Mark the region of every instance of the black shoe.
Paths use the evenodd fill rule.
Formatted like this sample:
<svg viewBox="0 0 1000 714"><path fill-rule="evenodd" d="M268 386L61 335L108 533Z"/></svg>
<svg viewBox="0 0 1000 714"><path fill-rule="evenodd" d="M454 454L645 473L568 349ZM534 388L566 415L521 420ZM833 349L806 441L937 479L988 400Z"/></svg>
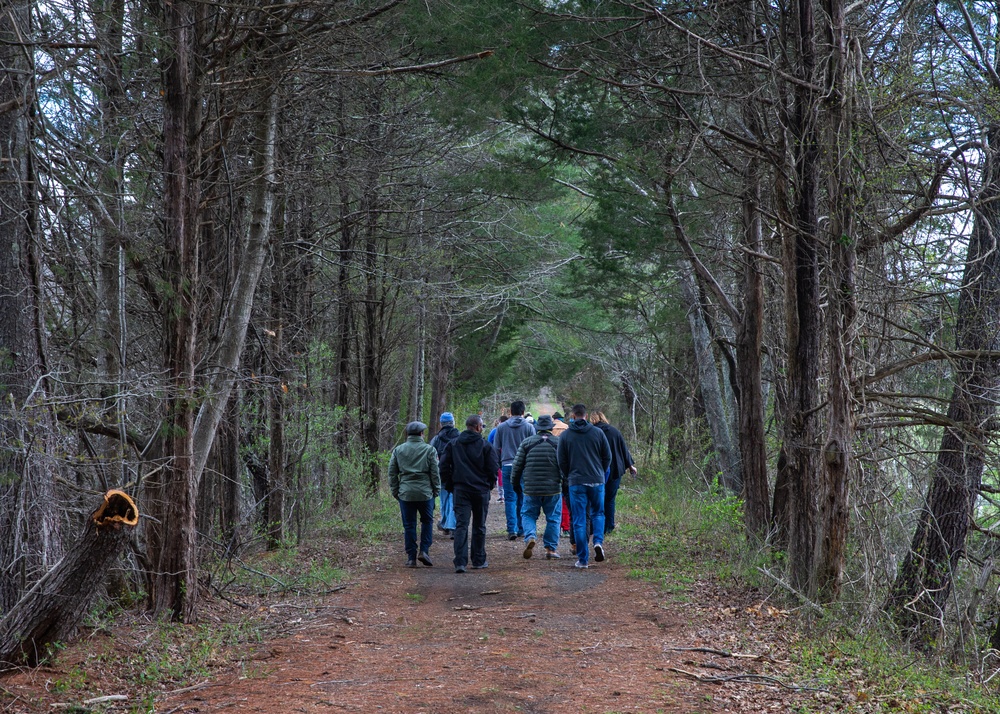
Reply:
<svg viewBox="0 0 1000 714"><path fill-rule="evenodd" d="M604 550L602 544L594 544L595 558L595 562L603 562L605 559L605 555Z"/></svg>
<svg viewBox="0 0 1000 714"><path fill-rule="evenodd" d="M427 567L431 567L433 564L426 552L421 552L418 557L419 561Z"/></svg>
<svg viewBox="0 0 1000 714"><path fill-rule="evenodd" d="M456 574L461 574L466 572L466 568L463 566L458 566L454 569Z"/></svg>
<svg viewBox="0 0 1000 714"><path fill-rule="evenodd" d="M517 540L518 536L516 534L510 533L506 536L508 541L513 541Z"/></svg>
<svg viewBox="0 0 1000 714"><path fill-rule="evenodd" d="M452 536L454 533L454 529L450 529L446 528L442 530L446 536L447 535Z"/></svg>
<svg viewBox="0 0 1000 714"><path fill-rule="evenodd" d="M484 563L481 565L471 565L472 569L485 569L489 567L489 563Z"/></svg>
<svg viewBox="0 0 1000 714"><path fill-rule="evenodd" d="M411 558L406 562L406 566L404 567L412 568L416 568L416 560Z"/></svg>

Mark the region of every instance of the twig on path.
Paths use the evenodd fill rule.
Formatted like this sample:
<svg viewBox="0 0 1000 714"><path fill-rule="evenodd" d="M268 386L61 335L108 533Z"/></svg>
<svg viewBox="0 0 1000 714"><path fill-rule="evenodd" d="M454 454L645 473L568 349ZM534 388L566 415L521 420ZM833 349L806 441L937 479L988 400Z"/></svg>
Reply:
<svg viewBox="0 0 1000 714"><path fill-rule="evenodd" d="M775 663L780 663L784 661L774 659L773 655L767 654L757 655L753 654L735 653L730 651L704 647L666 647L665 651L690 652L698 652L716 655L722 657L727 657L765 661Z"/></svg>
<svg viewBox="0 0 1000 714"><path fill-rule="evenodd" d="M478 593L482 596L489 595L503 594L501 590L487 590L489 591L485 591Z"/></svg>
<svg viewBox="0 0 1000 714"><path fill-rule="evenodd" d="M453 610L460 611L477 610L482 608L466 604L453 607Z"/></svg>
<svg viewBox="0 0 1000 714"><path fill-rule="evenodd" d="M127 701L128 699L128 695L117 694L119 695L109 695L101 696L85 700L81 703L84 705L89 705L101 703Z"/></svg>
<svg viewBox="0 0 1000 714"><path fill-rule="evenodd" d="M198 684L164 693L169 696L197 690L213 686L217 686L210 680L206 680Z"/></svg>
<svg viewBox="0 0 1000 714"><path fill-rule="evenodd" d="M668 647L667 651L688 652L700 652L710 654L714 654L723 657L732 657L734 656L732 652L725 650L720 650L712 648L702 647Z"/></svg>
<svg viewBox="0 0 1000 714"><path fill-rule="evenodd" d="M829 691L824 688L807 687L799 685L789 685L776 678L765 675L753 674L741 674L725 677L703 675L678 668L671 667L667 670L682 674L700 682L711 683L743 682L765 684L774 684L788 690L797 692L810 691Z"/></svg>
<svg viewBox="0 0 1000 714"><path fill-rule="evenodd" d="M437 681L438 677L399 677L395 678L380 678L376 680L331 680L312 683L308 686L312 687L330 684L360 684L365 685L374 683L408 681Z"/></svg>
<svg viewBox="0 0 1000 714"><path fill-rule="evenodd" d="M320 594L326 595L341 591L355 584L356 583L348 583L341 585L325 591Z"/></svg>

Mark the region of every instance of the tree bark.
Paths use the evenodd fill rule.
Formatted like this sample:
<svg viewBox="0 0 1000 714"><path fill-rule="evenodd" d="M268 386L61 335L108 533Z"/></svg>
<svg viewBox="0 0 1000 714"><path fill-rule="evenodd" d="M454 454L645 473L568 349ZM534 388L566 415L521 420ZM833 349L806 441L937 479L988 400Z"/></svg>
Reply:
<svg viewBox="0 0 1000 714"><path fill-rule="evenodd" d="M131 498L121 491L112 490L105 493L103 502L88 518L82 537L67 552L60 562L32 587L0 621L0 671L22 666L35 666L51 654L51 646L68 638L87 614L110 568L118 559L138 521L138 510Z"/></svg>

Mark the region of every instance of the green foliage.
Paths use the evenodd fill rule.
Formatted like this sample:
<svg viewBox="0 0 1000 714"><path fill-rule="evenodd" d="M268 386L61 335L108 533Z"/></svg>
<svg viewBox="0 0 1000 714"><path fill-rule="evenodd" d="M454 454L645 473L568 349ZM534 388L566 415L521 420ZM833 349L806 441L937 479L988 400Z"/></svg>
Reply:
<svg viewBox="0 0 1000 714"><path fill-rule="evenodd" d="M970 683L967 671L927 660L921 655L902 652L892 639L876 635L860 635L839 623L833 623L798 642L792 653L792 676L798 680L835 691L849 691L853 705L838 707L836 711L853 712L892 711L930 714L945 711L960 711L972 714L988 714L996 711L996 695Z"/></svg>

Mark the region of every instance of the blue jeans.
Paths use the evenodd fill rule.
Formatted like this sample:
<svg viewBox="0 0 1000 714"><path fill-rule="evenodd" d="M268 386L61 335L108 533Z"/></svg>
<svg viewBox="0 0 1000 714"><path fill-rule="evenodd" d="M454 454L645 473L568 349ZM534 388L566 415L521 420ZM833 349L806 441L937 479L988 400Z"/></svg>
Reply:
<svg viewBox="0 0 1000 714"><path fill-rule="evenodd" d="M520 514L523 501L523 495L515 493L513 486L513 479L511 475L512 468L512 464L502 466L502 473L506 522L506 526L508 535L521 535L523 531L520 519Z"/></svg>
<svg viewBox="0 0 1000 714"><path fill-rule="evenodd" d="M433 524L434 498L424 501L407 501L399 500L401 514L404 530L404 543L406 552L409 559L415 559L417 555L416 527L418 514L420 522L420 552L427 553L432 543L433 535Z"/></svg>
<svg viewBox="0 0 1000 714"><path fill-rule="evenodd" d="M587 520L589 516L592 524L594 545L603 544L604 532L604 484L594 485L572 485L568 486L570 493L571 515L577 558L582 564L587 564L589 560L589 545L587 531Z"/></svg>
<svg viewBox="0 0 1000 714"><path fill-rule="evenodd" d="M544 546L553 550L557 549L559 537L559 528L561 516L562 498L561 494L545 495L524 494L521 516L525 542L536 537L536 522L540 511L544 512L546 519L543 541Z"/></svg>
<svg viewBox="0 0 1000 714"><path fill-rule="evenodd" d="M445 530L454 530L456 526L455 524L454 501L454 494L446 489L442 488L439 495L440 501L440 511L441 515L440 522L440 527Z"/></svg>
<svg viewBox="0 0 1000 714"><path fill-rule="evenodd" d="M471 559L473 567L480 567L487 564L486 549L486 522L491 494L487 491L471 488L464 488L459 486L454 493L454 507L456 523L454 538L454 567L464 567L468 564L471 539Z"/></svg>
<svg viewBox="0 0 1000 714"><path fill-rule="evenodd" d="M608 533L614 531L616 524L615 518L616 508L616 496L620 486L622 478L620 476L617 478L612 478L607 481L605 485L604 507L605 525L604 533Z"/></svg>

